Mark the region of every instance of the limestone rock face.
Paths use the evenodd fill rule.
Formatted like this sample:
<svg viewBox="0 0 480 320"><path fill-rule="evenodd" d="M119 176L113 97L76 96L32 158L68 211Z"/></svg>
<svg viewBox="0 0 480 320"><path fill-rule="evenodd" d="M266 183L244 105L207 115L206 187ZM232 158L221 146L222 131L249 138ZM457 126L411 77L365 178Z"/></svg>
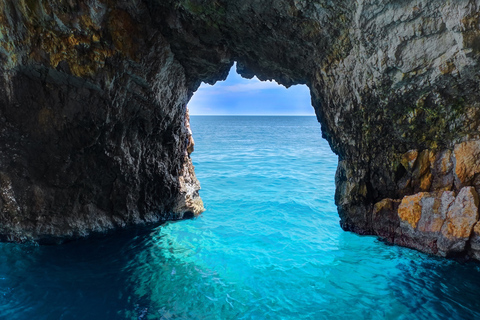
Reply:
<svg viewBox="0 0 480 320"><path fill-rule="evenodd" d="M197 193L199 188L187 150L190 136L186 119L186 106L189 96L184 69L171 51L167 40L154 28L148 7L141 1L6 1L0 4L0 173L0 239L14 241L34 240L42 242L57 242L115 228L180 218L184 215L198 214L204 209Z"/></svg>
<svg viewBox="0 0 480 320"><path fill-rule="evenodd" d="M454 203L450 207L447 213L446 218L441 230L441 236L438 245L440 251L446 255L452 253L461 253L465 251L465 245L470 239L474 225L476 224L479 218L478 208L479 200L477 193L473 187L464 187L457 196Z"/></svg>
<svg viewBox="0 0 480 320"><path fill-rule="evenodd" d="M472 181L477 173L480 173L480 141L476 140L477 141L469 141L461 143L456 145L454 151L454 156L456 161L455 170L456 182L459 186L464 185L468 185L472 183Z"/></svg>
<svg viewBox="0 0 480 320"><path fill-rule="evenodd" d="M186 104L201 82L213 83L225 78L233 62L237 60L237 71L246 77L258 76L261 80L274 79L283 85L306 84L310 89L313 105L324 135L339 158L335 196L342 228L359 233L379 235L392 242L443 255L451 254L478 257L475 226L470 238L449 231L472 224L475 205L463 207L459 204L475 203L473 192L480 189L479 151L480 101L478 62L480 58L480 2L467 0L449 1L434 0L398 1L257 0L69 0L3 0L0 10L0 193L0 233L6 239L34 239L83 235L91 231L150 221L182 217L184 212L199 213L202 207L198 195L198 185L189 158L193 143L186 121ZM458 210L444 211L452 197ZM448 244L453 234L461 245ZM438 231L442 219L448 226Z"/></svg>
<svg viewBox="0 0 480 320"><path fill-rule="evenodd" d="M454 191L444 191L442 192L435 192L431 193L423 192L410 196L405 196L402 201L398 209L398 215L400 219L400 225L396 232L393 243L413 248L434 254L439 254L438 242L442 237L442 228L448 216L448 211L455 199Z"/></svg>

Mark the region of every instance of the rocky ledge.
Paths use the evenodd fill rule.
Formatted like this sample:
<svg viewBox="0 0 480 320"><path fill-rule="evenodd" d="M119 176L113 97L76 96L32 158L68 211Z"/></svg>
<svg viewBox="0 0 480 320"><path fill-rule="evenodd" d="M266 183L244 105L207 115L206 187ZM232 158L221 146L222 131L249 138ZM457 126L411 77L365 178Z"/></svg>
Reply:
<svg viewBox="0 0 480 320"><path fill-rule="evenodd" d="M409 0L405 1L255 0L1 0L0 12L0 233L5 240L35 240L83 236L94 231L197 214L203 210L189 154L193 148L187 121L186 104L201 82L213 83L225 78L233 62L237 60L237 71L245 77L257 76L262 80L273 79L284 85L305 84L310 88L312 103L324 135L339 158L335 196L342 227L360 234L377 235L393 243L444 256L479 257L480 241L478 214L480 115L479 101L480 17L478 1Z"/></svg>
<svg viewBox="0 0 480 320"><path fill-rule="evenodd" d="M374 233L392 243L416 249L421 251L446 257L472 257L480 261L479 187L480 167L478 162L480 153L480 141L468 141L455 146L454 150L445 150L438 152L430 150L418 151L412 150L404 154L401 161L405 173L399 184L399 188L405 188L404 193L409 194L400 199L386 198L376 203L373 208L372 219L372 226Z"/></svg>

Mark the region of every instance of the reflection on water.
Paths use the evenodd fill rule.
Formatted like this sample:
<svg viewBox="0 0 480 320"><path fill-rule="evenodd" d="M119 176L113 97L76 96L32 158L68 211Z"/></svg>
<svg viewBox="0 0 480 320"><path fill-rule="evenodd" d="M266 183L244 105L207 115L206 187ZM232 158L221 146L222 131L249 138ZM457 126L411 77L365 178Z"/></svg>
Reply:
<svg viewBox="0 0 480 320"><path fill-rule="evenodd" d="M256 117L252 118L192 117L192 124L197 144L193 157L203 189L202 195L209 211L197 219L165 224L157 228L137 228L102 237L55 246L0 244L0 319L422 319L474 319L480 317L480 267L476 264L461 264L432 257L408 249L388 246L372 237L363 237L341 231L333 200L336 159L320 136L320 128L313 117Z"/></svg>

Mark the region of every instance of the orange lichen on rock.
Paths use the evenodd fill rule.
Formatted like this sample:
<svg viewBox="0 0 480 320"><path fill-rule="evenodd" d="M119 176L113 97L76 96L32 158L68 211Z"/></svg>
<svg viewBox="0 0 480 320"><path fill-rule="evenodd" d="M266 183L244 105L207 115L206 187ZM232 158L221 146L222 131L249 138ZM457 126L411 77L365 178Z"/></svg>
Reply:
<svg viewBox="0 0 480 320"><path fill-rule="evenodd" d="M412 169L418 156L418 150L411 150L402 155L401 162L404 167L408 170Z"/></svg>
<svg viewBox="0 0 480 320"><path fill-rule="evenodd" d="M442 235L449 239L468 239L472 232L473 227L479 218L478 208L479 202L479 198L477 193L473 187L465 187L460 191L453 204L449 209L447 214L447 218L442 228Z"/></svg>
<svg viewBox="0 0 480 320"><path fill-rule="evenodd" d="M429 191L433 178L431 171L431 162L433 157L433 153L427 149L420 152L417 157L414 166L412 176L413 180L414 188L419 191Z"/></svg>
<svg viewBox="0 0 480 320"><path fill-rule="evenodd" d="M52 68L56 68L61 61L66 61L72 74L80 77L95 74L98 70L104 66L106 59L114 54L114 51L107 46L94 41L93 37L80 34L57 34L51 31L45 31L45 35L40 38L41 47L49 56L49 61ZM31 58L38 60L42 60L41 56L35 55L36 51Z"/></svg>
<svg viewBox="0 0 480 320"><path fill-rule="evenodd" d="M433 176L430 171L428 173L420 177L420 190L424 191L428 191L429 190L432 183L433 177Z"/></svg>
<svg viewBox="0 0 480 320"><path fill-rule="evenodd" d="M456 70L457 70L456 65L451 61L447 61L439 65L439 69L442 74L450 74Z"/></svg>
<svg viewBox="0 0 480 320"><path fill-rule="evenodd" d="M440 157L438 163L439 163L438 167L439 169L439 173L443 174L447 174L452 168L452 163L450 158L452 153L450 150L446 150L446 152L442 153Z"/></svg>
<svg viewBox="0 0 480 320"><path fill-rule="evenodd" d="M446 219L448 209L455 199L455 193L451 191L444 191L442 192L434 192L426 194L426 197L421 201L422 209L422 216L417 226L417 230L420 232L429 233L436 233L440 232L444 223Z"/></svg>
<svg viewBox="0 0 480 320"><path fill-rule="evenodd" d="M472 178L473 180L475 174L480 172L480 141L468 141L456 145L454 151L454 155L456 160L455 173L461 183L464 184L468 183Z"/></svg>
<svg viewBox="0 0 480 320"><path fill-rule="evenodd" d="M31 1L20 5L23 20L21 24L24 30L16 30L15 42L7 41L8 32L4 32L1 27L8 24L3 17L3 12L0 7L0 46L4 52L9 52L10 60L16 59L16 47L27 45L32 49L26 54L27 58L39 63L49 64L53 68L57 68L62 61L66 62L71 73L79 77L91 76L97 74L99 70L105 67L106 59L117 54L132 60L137 60L139 44L142 38L138 25L126 11L115 9L108 13L97 11L87 4L80 4L78 8L64 3L58 5L65 5L64 10L55 15L49 6L37 1ZM60 27L51 27L54 20ZM15 64L11 64L11 68L15 68ZM15 30L12 25L10 29Z"/></svg>
<svg viewBox="0 0 480 320"><path fill-rule="evenodd" d="M408 222L414 229L417 225L421 217L422 207L420 202L426 193L425 192L421 192L411 196L405 196L402 201L398 209L398 215L402 221Z"/></svg>

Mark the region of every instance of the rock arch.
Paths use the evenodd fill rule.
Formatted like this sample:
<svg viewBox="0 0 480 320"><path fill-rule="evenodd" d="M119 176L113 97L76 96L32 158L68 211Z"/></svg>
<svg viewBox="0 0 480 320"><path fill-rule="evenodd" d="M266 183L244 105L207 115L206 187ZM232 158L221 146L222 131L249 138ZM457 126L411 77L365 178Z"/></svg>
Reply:
<svg viewBox="0 0 480 320"><path fill-rule="evenodd" d="M0 232L6 240L28 239L49 241L57 238L78 237L93 231L165 219L181 218L185 212L199 213L202 209L196 180L187 151L190 139L187 127L185 104L202 81L212 83L225 77L234 60L238 62L238 71L242 76L274 79L283 85L308 84L323 134L340 160L336 178L336 199L343 228L362 234L375 234L395 243L446 256L461 255L476 257L480 234L478 221L479 155L478 64L480 43L478 1L386 1L272 0L268 1L144 0L3 0L0 9L0 67L3 75L0 86Z"/></svg>

